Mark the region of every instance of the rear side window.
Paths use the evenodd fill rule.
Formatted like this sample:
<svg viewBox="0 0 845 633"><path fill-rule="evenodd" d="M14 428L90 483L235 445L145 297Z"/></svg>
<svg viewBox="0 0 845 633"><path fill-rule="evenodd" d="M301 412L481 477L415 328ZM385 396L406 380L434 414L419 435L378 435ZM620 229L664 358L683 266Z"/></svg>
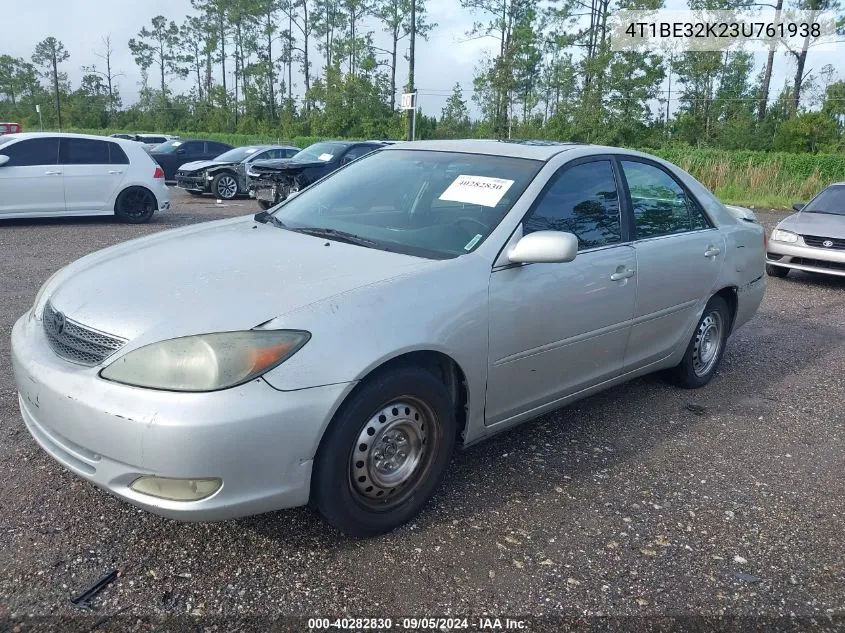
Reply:
<svg viewBox="0 0 845 633"><path fill-rule="evenodd" d="M553 178L549 187L541 196L523 223L523 234L544 230L570 232L577 236L581 250L617 243L621 242L621 224L619 198L611 161L599 160L562 168Z"/></svg>
<svg viewBox="0 0 845 633"><path fill-rule="evenodd" d="M59 139L50 137L25 140L2 148L2 153L10 158L7 166L29 166L54 165L58 164L59 144Z"/></svg>
<svg viewBox="0 0 845 633"><path fill-rule="evenodd" d="M110 163L109 148L110 143L103 141L89 139L75 138L63 138L60 142L61 147L60 154L61 164L70 165L106 165Z"/></svg>
<svg viewBox="0 0 845 633"><path fill-rule="evenodd" d="M129 164L129 160L125 152L118 144L114 143L108 143L109 149L109 163L114 165L115 164Z"/></svg>
<svg viewBox="0 0 845 633"><path fill-rule="evenodd" d="M621 162L630 193L636 228L636 237L640 239L676 234L709 227L709 223L678 182L665 171L657 166L645 163L623 160Z"/></svg>
<svg viewBox="0 0 845 633"><path fill-rule="evenodd" d="M213 153L216 155L227 151L232 148L224 144L215 142L207 142L206 145L207 149L207 153Z"/></svg>

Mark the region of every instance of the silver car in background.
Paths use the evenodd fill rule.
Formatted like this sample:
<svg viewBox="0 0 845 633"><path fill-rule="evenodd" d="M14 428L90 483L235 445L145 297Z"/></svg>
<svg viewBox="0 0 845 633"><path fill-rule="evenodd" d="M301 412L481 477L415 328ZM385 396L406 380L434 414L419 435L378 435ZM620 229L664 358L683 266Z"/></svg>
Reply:
<svg viewBox="0 0 845 633"><path fill-rule="evenodd" d="M764 294L764 233L759 223L737 219L695 179L673 165L643 153L590 145L463 141L396 144L353 162L267 212L158 233L93 253L60 270L42 286L30 311L19 319L12 332L12 359L24 424L42 447L67 468L119 497L155 513L183 520L219 520L312 503L334 527L362 537L386 532L414 517L438 487L455 446L471 445L515 425L632 378L660 370L677 385L688 389L705 385L717 371L729 334L753 316Z"/></svg>
<svg viewBox="0 0 845 633"><path fill-rule="evenodd" d="M796 213L782 220L772 232L767 248L766 270L769 275L777 277L786 277L791 269L845 277L845 183L835 183L823 190L806 204L796 203L793 207Z"/></svg>

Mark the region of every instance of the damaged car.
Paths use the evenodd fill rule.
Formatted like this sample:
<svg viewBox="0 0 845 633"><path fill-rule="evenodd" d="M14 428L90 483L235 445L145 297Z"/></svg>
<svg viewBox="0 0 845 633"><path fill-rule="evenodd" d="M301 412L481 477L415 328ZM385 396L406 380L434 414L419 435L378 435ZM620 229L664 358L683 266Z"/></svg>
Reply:
<svg viewBox="0 0 845 633"><path fill-rule="evenodd" d="M245 195L248 191L248 181L247 170L253 161L279 159L291 157L300 151L298 147L275 145L255 145L236 148L228 151L211 160L195 161L181 165L176 174L176 185L194 195L213 194L219 199L230 200L240 194Z"/></svg>
<svg viewBox="0 0 845 633"><path fill-rule="evenodd" d="M249 185L249 195L257 200L260 206L266 210L284 200L291 194L299 191L343 166L377 149L384 147L388 144L380 141L329 141L316 143L300 151L290 159L274 160L255 160L248 169Z"/></svg>

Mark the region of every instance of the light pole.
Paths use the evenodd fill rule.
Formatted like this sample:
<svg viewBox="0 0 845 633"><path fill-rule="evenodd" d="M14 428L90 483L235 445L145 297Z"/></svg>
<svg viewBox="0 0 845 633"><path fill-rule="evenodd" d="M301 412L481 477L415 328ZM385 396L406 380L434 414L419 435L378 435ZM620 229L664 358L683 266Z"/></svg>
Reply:
<svg viewBox="0 0 845 633"><path fill-rule="evenodd" d="M40 131L43 132L43 121L40 104L36 104L36 110L39 115Z"/></svg>

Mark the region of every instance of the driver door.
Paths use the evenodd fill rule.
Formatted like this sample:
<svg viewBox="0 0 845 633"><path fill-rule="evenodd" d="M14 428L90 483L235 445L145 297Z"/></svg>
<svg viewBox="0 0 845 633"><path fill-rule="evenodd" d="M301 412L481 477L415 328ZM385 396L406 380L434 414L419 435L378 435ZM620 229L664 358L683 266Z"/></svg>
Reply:
<svg viewBox="0 0 845 633"><path fill-rule="evenodd" d="M550 180L522 222L523 234L541 230L555 230L573 233L579 238L579 253L573 261L565 263L510 264L493 269L489 291L490 319L486 424L492 425L521 416L529 417L534 410L621 374L636 298L636 254L628 240L627 224L622 221L618 170L610 158L591 158L563 166Z"/></svg>

